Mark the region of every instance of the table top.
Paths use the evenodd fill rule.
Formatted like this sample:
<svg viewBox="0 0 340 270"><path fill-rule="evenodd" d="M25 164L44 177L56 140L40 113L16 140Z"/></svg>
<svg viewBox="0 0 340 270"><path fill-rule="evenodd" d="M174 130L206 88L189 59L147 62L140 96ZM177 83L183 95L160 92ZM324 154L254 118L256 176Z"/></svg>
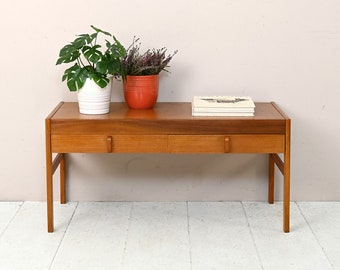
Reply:
<svg viewBox="0 0 340 270"><path fill-rule="evenodd" d="M110 106L110 113L101 115L91 115L79 114L78 102L61 102L47 118L51 121L52 132L58 133L63 132L76 134L84 132L89 133L104 132L125 133L123 132L147 134L150 133L169 134L174 133L179 134L187 134L201 132L205 134L227 133L249 133L284 134L288 118L274 102L255 102L255 116L224 117L198 116L192 116L191 109L191 103L187 102L158 102L153 109L143 110L137 110L129 109L125 102L112 102Z"/></svg>
<svg viewBox="0 0 340 270"><path fill-rule="evenodd" d="M81 120L92 119L141 119L145 120L180 119L200 120L204 119L209 120L213 119L216 120L230 120L241 119L245 120L251 119L255 120L262 119L274 119L281 120L286 117L274 103L264 102L255 102L255 115L248 117L243 116L237 117L232 116L224 117L219 116L215 117L207 116L192 116L191 111L191 103L187 102L158 102L153 109L141 110L129 109L125 102L112 102L110 105L110 111L108 114L96 115L92 115L80 114L78 108L78 102L62 102L61 106L51 118L54 119L77 119Z"/></svg>

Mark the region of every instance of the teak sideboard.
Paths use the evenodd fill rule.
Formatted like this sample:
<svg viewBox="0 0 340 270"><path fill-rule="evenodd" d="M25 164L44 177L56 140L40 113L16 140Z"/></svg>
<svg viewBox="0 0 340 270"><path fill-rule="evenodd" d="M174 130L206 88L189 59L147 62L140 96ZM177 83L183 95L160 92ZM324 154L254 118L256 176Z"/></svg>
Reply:
<svg viewBox="0 0 340 270"><path fill-rule="evenodd" d="M251 117L193 117L191 113L191 103L165 103L159 102L152 110L130 110L125 103L111 103L110 113L103 115L84 115L79 113L78 104L74 102L61 102L49 115L45 120L46 142L46 168L48 232L54 232L53 201L53 175L57 168L60 167L60 200L62 204L66 202L65 167L65 154L70 153L169 153L173 154L188 153L202 154L207 153L265 153L269 155L268 203L274 203L274 165L276 165L283 175L283 232L289 232L290 228L290 131L291 121L274 102L255 103L255 115ZM279 153L283 153L283 161L279 155Z"/></svg>

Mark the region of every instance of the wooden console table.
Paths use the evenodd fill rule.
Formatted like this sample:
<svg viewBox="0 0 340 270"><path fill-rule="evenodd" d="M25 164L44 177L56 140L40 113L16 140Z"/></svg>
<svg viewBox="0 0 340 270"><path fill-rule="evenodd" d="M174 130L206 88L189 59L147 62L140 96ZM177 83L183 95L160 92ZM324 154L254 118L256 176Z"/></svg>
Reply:
<svg viewBox="0 0 340 270"><path fill-rule="evenodd" d="M269 169L268 202L274 203L274 165L275 163L283 175L283 232L289 232L290 226L290 120L275 103L256 103L255 116L251 117L192 117L190 103L157 103L154 109L148 110L130 110L125 103L111 103L110 113L103 115L83 115L79 113L78 104L74 102L61 102L49 115L45 120L46 130L46 167L48 232L53 232L54 228L53 219L53 174L60 165L60 203L66 203L65 190L65 153L195 153L199 154L208 153L269 153ZM278 153L283 153L284 157L283 162Z"/></svg>

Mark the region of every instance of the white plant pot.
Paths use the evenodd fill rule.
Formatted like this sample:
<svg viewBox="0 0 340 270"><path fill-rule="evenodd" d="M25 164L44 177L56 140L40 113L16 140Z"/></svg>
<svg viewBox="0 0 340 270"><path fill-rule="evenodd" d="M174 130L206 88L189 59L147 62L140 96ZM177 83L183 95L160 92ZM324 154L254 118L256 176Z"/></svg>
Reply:
<svg viewBox="0 0 340 270"><path fill-rule="evenodd" d="M85 83L83 87L78 91L78 96L79 110L81 114L105 114L109 112L111 99L112 85L112 78L110 78L110 81L106 87L102 88L97 85L93 80L87 78Z"/></svg>

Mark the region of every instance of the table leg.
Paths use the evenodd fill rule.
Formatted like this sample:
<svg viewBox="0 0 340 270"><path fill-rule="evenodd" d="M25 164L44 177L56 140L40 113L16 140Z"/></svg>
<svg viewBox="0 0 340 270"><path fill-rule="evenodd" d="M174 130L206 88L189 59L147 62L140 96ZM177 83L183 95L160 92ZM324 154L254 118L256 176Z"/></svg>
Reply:
<svg viewBox="0 0 340 270"><path fill-rule="evenodd" d="M285 148L284 157L284 173L283 171L284 179L284 206L283 213L284 217L283 224L283 228L284 232L289 232L290 230L290 142L291 124L290 119L287 119L286 124Z"/></svg>
<svg viewBox="0 0 340 270"><path fill-rule="evenodd" d="M284 180L284 206L283 213L284 217L283 224L283 228L284 232L289 232L290 230L290 183L289 168L288 168L286 169L285 169ZM287 167L289 167L285 164L285 168Z"/></svg>
<svg viewBox="0 0 340 270"><path fill-rule="evenodd" d="M272 195L274 198L274 172L274 168L270 168L275 164L281 172L283 176L283 228L284 232L289 232L290 224L290 156L289 149L288 147L284 154L284 163L281 159L278 155L279 154L270 154L269 175L269 186L271 186L269 189L269 203ZM273 182L271 185L271 181ZM273 179L270 178L273 177Z"/></svg>
<svg viewBox="0 0 340 270"><path fill-rule="evenodd" d="M286 147L286 149L284 157L284 222L283 226L284 228L284 232L289 232L290 230L290 151L289 147Z"/></svg>
<svg viewBox="0 0 340 270"><path fill-rule="evenodd" d="M66 194L65 177L65 155L64 153L60 162L60 202L61 204L65 204L66 202Z"/></svg>
<svg viewBox="0 0 340 270"><path fill-rule="evenodd" d="M51 148L46 148L46 177L47 197L47 216L48 232L52 232L54 231L53 216L53 176L52 159L52 155L50 149Z"/></svg>
<svg viewBox="0 0 340 270"><path fill-rule="evenodd" d="M54 220L53 213L53 185L52 176L47 176L47 216L48 228L48 232L52 232L54 231L54 227L53 218Z"/></svg>
<svg viewBox="0 0 340 270"><path fill-rule="evenodd" d="M50 150L49 149L51 148L46 148L46 175L47 197L47 206L48 228L48 232L53 232L54 230L53 204L53 175L57 168L60 166L60 178L61 192L60 190L61 203L65 203L65 161L64 154L62 153L57 154L57 155L52 161L52 154Z"/></svg>
<svg viewBox="0 0 340 270"><path fill-rule="evenodd" d="M273 204L274 202L274 159L272 154L269 154L269 174L268 191L268 203Z"/></svg>
<svg viewBox="0 0 340 270"><path fill-rule="evenodd" d="M48 178L47 181L47 212L48 232L52 232L54 231L53 216L53 190L51 181Z"/></svg>
<svg viewBox="0 0 340 270"><path fill-rule="evenodd" d="M54 232L53 213L53 164L52 160L51 139L50 131L51 127L50 120L48 117L45 121L45 130L46 142L45 140L46 146L46 180L47 210L47 222L48 232Z"/></svg>

